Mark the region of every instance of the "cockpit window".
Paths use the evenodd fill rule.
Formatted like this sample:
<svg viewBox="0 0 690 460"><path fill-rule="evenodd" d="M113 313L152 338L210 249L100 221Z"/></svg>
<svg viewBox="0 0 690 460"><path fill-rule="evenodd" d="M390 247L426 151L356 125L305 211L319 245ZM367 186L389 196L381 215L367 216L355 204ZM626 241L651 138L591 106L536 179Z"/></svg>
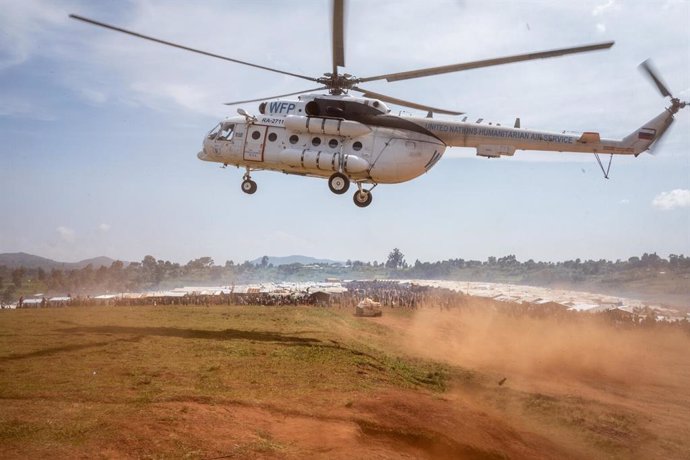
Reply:
<svg viewBox="0 0 690 460"><path fill-rule="evenodd" d="M208 134L207 138L212 140L216 138L218 134L221 129L221 125L220 123L214 127Z"/></svg>
<svg viewBox="0 0 690 460"><path fill-rule="evenodd" d="M216 139L219 140L231 140L233 136L234 130L235 125L230 123L223 123L221 127L221 130Z"/></svg>

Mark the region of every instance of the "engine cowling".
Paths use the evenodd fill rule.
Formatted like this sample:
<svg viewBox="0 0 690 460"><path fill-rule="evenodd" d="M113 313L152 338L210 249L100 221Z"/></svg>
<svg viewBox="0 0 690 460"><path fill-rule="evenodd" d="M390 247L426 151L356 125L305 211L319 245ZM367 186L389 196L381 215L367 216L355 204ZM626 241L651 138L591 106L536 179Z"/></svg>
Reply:
<svg viewBox="0 0 690 460"><path fill-rule="evenodd" d="M321 134L348 137L357 137L371 132L371 128L361 123L354 121L331 118L313 117L289 115L285 119L285 127L289 130L301 133Z"/></svg>

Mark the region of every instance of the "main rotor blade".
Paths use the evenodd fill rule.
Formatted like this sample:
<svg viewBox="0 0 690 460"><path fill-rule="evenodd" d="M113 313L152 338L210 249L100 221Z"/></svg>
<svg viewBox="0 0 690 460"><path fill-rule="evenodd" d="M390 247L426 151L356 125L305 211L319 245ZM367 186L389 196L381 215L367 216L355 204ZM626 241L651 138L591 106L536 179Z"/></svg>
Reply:
<svg viewBox="0 0 690 460"><path fill-rule="evenodd" d="M465 112L459 112L436 108L396 98L367 90L358 87L354 87L351 89L360 92L366 97L378 99L398 105L440 114L457 115L463 114Z"/></svg>
<svg viewBox="0 0 690 460"><path fill-rule="evenodd" d="M388 74L358 79L359 82L365 82L384 79L390 82L395 81L422 77L472 69L499 65L516 62L546 58L611 48L615 42L604 43L540 52L509 56L500 58L490 59L456 64Z"/></svg>
<svg viewBox="0 0 690 460"><path fill-rule="evenodd" d="M333 69L333 75L338 75L338 66L345 67L344 54L344 0L333 0L333 13L332 36L332 47Z"/></svg>
<svg viewBox="0 0 690 460"><path fill-rule="evenodd" d="M239 60L224 56L208 52L177 44L138 33L97 21L70 13L71 18L115 31L130 35L147 40L177 48L189 51L211 57L244 65L269 71L299 78L311 81L317 81L317 79L310 77L280 70Z"/></svg>
<svg viewBox="0 0 690 460"><path fill-rule="evenodd" d="M317 91L329 89L326 87L320 87L318 88L314 88L312 89L295 92L272 96L261 98L247 100L230 102L224 103L224 105L229 105L229 106L241 104L268 100L269 99L275 99L283 97L295 95Z"/></svg>
<svg viewBox="0 0 690 460"><path fill-rule="evenodd" d="M652 65L651 60L647 59L639 65L639 68L644 71L647 75L655 84L663 96L673 97L670 92L665 85L661 80Z"/></svg>

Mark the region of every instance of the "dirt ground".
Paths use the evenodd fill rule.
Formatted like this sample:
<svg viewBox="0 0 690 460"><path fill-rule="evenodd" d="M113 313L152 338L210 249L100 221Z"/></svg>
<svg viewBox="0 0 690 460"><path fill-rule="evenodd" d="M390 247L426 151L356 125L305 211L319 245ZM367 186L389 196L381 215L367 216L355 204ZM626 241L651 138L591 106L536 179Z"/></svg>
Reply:
<svg viewBox="0 0 690 460"><path fill-rule="evenodd" d="M548 438L559 450L542 443L539 458L556 451L559 458L567 453L580 458L605 456L625 458L690 458L690 359L687 354L690 344L690 337L681 331L660 328L644 329L619 328L587 317L571 322L549 318L514 317L489 311L470 312L421 310L408 319L388 315L382 322L399 331L400 346L409 353L462 366L483 376L483 382L473 391L471 385L459 385L451 391L451 398L468 402L518 432L528 432ZM489 382L492 376L497 385L493 391Z"/></svg>
<svg viewBox="0 0 690 460"><path fill-rule="evenodd" d="M590 458L690 458L690 336L670 330L624 330L592 321L563 322L482 312L424 310L410 313L386 311L382 318L352 319L349 312L318 313L317 322L306 309L300 319L291 319L289 309L267 322L239 324L231 339L193 330L202 348L224 345L224 357L232 350L252 354L249 361L225 360L221 366L238 367L209 392L209 375L224 370L203 364L205 375L190 375L171 366L143 375L129 372L101 384L92 394L69 389L83 384L60 375L54 378L67 390L55 391L31 379L49 379L50 364L66 354L85 351L88 344L62 345L21 354L0 347L0 456L4 458L379 458L473 458L477 459ZM195 352L185 357L195 342L179 342L185 348L174 348L181 334L144 327L103 328L97 318L77 329L91 338L114 340L124 351L150 340L163 340L161 350L148 343L144 351L160 362L169 350L171 362L183 361L185 370L197 359L215 360ZM287 336L277 330L261 345L256 328L282 322L296 337L295 326L303 327L300 346L311 353L297 358L304 368L286 384L282 379ZM443 363L448 369L444 389L401 383L390 375L405 375L415 364L414 358ZM327 370L321 354L314 358L314 349L348 357ZM236 377L251 374L247 366L255 365L264 382ZM378 354L406 356L413 361L384 361ZM191 377L195 383L178 392L169 389ZM5 316L0 337L12 335ZM29 362L38 358L44 370L37 372ZM132 335L146 330L152 337L138 339ZM10 380L26 378L21 386L10 386ZM34 340L47 340L48 333L40 333ZM434 379L431 371L416 380ZM110 359L115 363L119 352L111 352ZM69 329L51 329L53 336ZM266 319L275 313L263 308ZM145 390L146 400L134 396ZM100 341L92 348L109 347ZM209 324L219 320L210 313ZM306 390L299 385L309 379Z"/></svg>
<svg viewBox="0 0 690 460"><path fill-rule="evenodd" d="M392 458L473 458L482 459L505 458L567 458L578 456L543 436L517 430L508 423L472 405L457 399L438 398L413 392L387 391L376 396L359 400L348 407L314 408L279 407L263 404L250 405L234 402L209 404L192 401L156 403L123 419L108 423L106 440L96 438L79 446L55 445L50 450L19 444L3 447L3 458L39 458L48 454L52 458L175 458L182 448L187 458ZM75 416L89 409L88 405L72 404L68 407L47 402L43 407L47 413L70 413ZM14 403L10 409L20 418L23 405ZM52 423L60 424L59 418Z"/></svg>

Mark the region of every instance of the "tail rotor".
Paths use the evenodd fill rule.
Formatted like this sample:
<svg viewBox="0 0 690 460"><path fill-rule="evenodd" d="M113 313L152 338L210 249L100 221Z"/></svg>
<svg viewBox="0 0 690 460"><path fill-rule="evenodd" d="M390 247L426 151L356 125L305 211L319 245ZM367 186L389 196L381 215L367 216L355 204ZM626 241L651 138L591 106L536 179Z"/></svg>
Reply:
<svg viewBox="0 0 690 460"><path fill-rule="evenodd" d="M673 116L675 114L680 110L690 105L690 101L681 101L678 97L674 97L655 69L650 59L647 59L639 65L640 70L652 81L663 97L669 97L671 104L667 109ZM650 153L654 155L658 153L658 146L661 139L674 120L675 119L671 116L667 124L657 131L654 142L649 147Z"/></svg>
<svg viewBox="0 0 690 460"><path fill-rule="evenodd" d="M670 97L671 101L671 107L668 109L674 114L689 105L690 105L690 101L682 101L678 98L673 96L659 76L650 59L648 59L641 63L639 67L657 87L663 97Z"/></svg>

